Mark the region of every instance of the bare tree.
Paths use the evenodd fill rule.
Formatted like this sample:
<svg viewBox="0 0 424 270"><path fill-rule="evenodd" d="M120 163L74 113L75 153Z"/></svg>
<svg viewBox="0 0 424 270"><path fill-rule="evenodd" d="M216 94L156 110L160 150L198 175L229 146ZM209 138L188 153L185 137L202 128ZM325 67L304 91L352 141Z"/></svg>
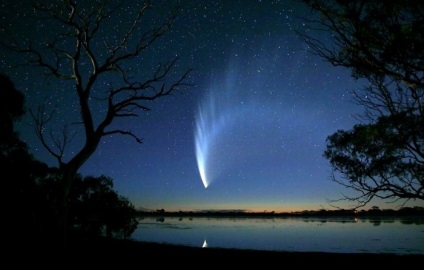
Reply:
<svg viewBox="0 0 424 270"><path fill-rule="evenodd" d="M71 140L70 131L63 129L59 137L49 134L46 127L53 117L42 105L32 116L35 121L36 133L45 149L57 160L63 185L62 204L64 215L63 222L66 226L68 197L75 176L81 166L92 156L104 136L119 134L130 136L140 143L141 139L131 131L111 127L115 121L124 118L137 117L139 112L151 110L145 103L171 94L190 85L187 81L190 70L184 72L174 80L170 79L171 71L176 65L178 57L152 68L153 72L149 76L133 76L124 68L124 63L134 59L141 59L151 45L159 40L172 26L179 11L178 6L158 24L144 19L153 8L151 1L145 1L136 12L131 23L127 25L127 29L119 31L120 37L108 42L97 37L100 31L115 14L120 12L122 5L113 6L108 0L81 1L65 0L51 3L42 1L35 3L33 8L41 20L46 20L54 25L50 41L41 43L34 40L19 42L12 41L6 44L10 49L26 55L27 65L43 68L46 75L64 81L68 81L75 92L80 111L80 122L83 126L85 142L75 153L69 160L64 160L64 153ZM118 76L120 82L109 86L107 97L98 101L103 103L105 113L101 114L92 107L93 92L107 76ZM98 124L93 119L103 115ZM146 24L151 28L145 30ZM140 77L148 78L139 80Z"/></svg>
<svg viewBox="0 0 424 270"><path fill-rule="evenodd" d="M359 196L345 196L341 199L356 202L358 207L365 205L375 197L386 199L392 202L400 200L404 203L411 199L424 199L424 48L424 2L415 0L397 1L364 0L342 1L304 0L304 1L318 16L316 20L306 20L312 31L298 34L312 51L335 66L342 66L352 70L352 76L357 79L364 79L368 82L366 87L353 92L354 100L366 110L360 117L364 124L357 125L350 131L338 131L327 139L327 149L323 155L331 162L335 172L333 180L342 185L357 192ZM329 40L324 40L315 36L318 32L324 34Z"/></svg>

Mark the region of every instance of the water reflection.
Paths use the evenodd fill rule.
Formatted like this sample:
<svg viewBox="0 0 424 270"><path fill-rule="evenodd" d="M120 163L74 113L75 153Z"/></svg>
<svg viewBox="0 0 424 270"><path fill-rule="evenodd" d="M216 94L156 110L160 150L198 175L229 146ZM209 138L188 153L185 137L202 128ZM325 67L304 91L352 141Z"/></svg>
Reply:
<svg viewBox="0 0 424 270"><path fill-rule="evenodd" d="M135 240L193 246L198 247L215 247L290 251L342 252L351 253L385 253L408 254L424 254L424 218L367 218L337 217L326 218L322 217L294 218L282 218L208 217L144 217L132 237Z"/></svg>
<svg viewBox="0 0 424 270"><path fill-rule="evenodd" d="M160 217L155 220L158 222L164 222L165 220L165 218L164 217Z"/></svg>
<svg viewBox="0 0 424 270"><path fill-rule="evenodd" d="M206 239L205 239L203 243L202 248L207 248L208 246Z"/></svg>
<svg viewBox="0 0 424 270"><path fill-rule="evenodd" d="M379 226L382 222L385 223L392 223L399 222L405 225L424 225L424 217L412 217L407 218L403 217L396 218L386 217L360 217L362 218L354 217L339 217L335 218L331 217L319 217L313 218L309 217L293 218L264 217L259 218L239 217L198 217L195 219L205 219L209 221L217 220L221 222L225 220L235 222L242 222L260 220L260 222L270 221L274 222L280 220L297 219L303 222L316 222L325 223L330 222L343 223L347 223L368 222L375 226ZM156 217L156 222L165 222L165 217ZM145 219L153 219L153 217L140 217L138 221L142 221ZM184 221L184 217L178 217L178 221ZM189 217L188 220L193 221L193 217ZM175 217L167 217L171 219L175 219Z"/></svg>

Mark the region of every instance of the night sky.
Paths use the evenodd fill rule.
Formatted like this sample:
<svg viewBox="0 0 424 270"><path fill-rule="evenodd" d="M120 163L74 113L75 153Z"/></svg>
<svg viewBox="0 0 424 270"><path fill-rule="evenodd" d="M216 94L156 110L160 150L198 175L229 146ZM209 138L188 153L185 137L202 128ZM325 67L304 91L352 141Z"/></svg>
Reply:
<svg viewBox="0 0 424 270"><path fill-rule="evenodd" d="M237 209L255 211L286 211L332 209L326 199L336 199L348 191L331 180L331 166L323 156L327 137L339 129L349 129L358 122L353 116L363 110L352 102L350 92L362 84L352 79L349 70L335 67L309 52L296 33L307 31L308 26L302 18L312 18L310 11L297 1L180 1L183 7L172 29L155 43L141 59L129 61L125 67L136 76L147 76L154 65L179 55L180 59L174 70L173 78L192 68L189 80L194 86L148 104L152 110L133 119L120 119L115 125L123 129L129 129L143 139L143 144L138 144L130 136L105 137L96 152L80 171L84 175L106 175L114 179L114 186L118 193L128 198L138 209L164 209L168 211L215 209ZM0 56L0 72L8 75L18 89L25 93L27 109L36 109L42 102L56 111L52 128L78 121L79 112L71 84L40 76L42 70L35 68L13 67L22 57L3 50ZM1 25L21 37L25 37L37 44L52 37L58 28L50 21L36 22L29 16L31 8L23 1L1 1ZM121 13L106 21L98 36L98 44L94 53L104 53L104 41L112 42L117 39L134 16L137 1L128 1ZM26 141L35 157L53 166L58 166L42 147L33 130L30 117L25 117L18 126L22 139ZM114 81L112 77L102 77L96 86L92 104L100 116L104 111L100 99ZM152 1L158 8L149 19L155 21L174 5L176 1ZM78 133L67 149L67 156L72 156L73 150L82 143L82 133ZM378 205L382 208L393 208L397 205L374 202L369 206ZM320 33L320 37L326 43L326 33ZM205 173L203 181L198 167ZM76 131L82 131L78 125L74 125Z"/></svg>

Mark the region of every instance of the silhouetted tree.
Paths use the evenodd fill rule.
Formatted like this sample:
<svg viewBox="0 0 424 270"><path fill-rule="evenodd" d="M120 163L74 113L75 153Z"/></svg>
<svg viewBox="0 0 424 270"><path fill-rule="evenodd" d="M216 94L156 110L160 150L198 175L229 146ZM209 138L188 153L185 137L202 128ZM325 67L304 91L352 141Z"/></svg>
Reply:
<svg viewBox="0 0 424 270"><path fill-rule="evenodd" d="M47 76L63 81L61 86L75 92L76 103L80 112L80 119L72 120L68 123L82 123L85 141L79 149L73 147L66 160L64 158L70 139L70 125L63 129L60 138L51 135L46 126L53 116L42 105L37 112L32 114L35 121L36 132L43 146L57 160L62 187L62 202L64 235L66 240L67 208L69 193L78 170L91 156L96 150L103 137L118 134L131 136L139 143L143 141L130 130L121 130L115 120L124 118L137 117L139 112L150 111L149 102L168 95L188 85L186 82L190 69L175 79L171 73L179 58L175 58L164 64L159 63L156 67L147 62L144 71L150 70L150 74L132 74L126 67L127 62L136 60L143 61L143 54L171 28L180 8L175 8L162 22L149 12L153 7L152 1L144 1L135 12L131 23L120 21L123 25L120 29L116 21L117 37L112 40L102 38L99 33L106 26L106 22L121 12L121 17L130 18L129 14L122 14L122 6L111 1L102 0L78 2L73 0L56 2L37 1L33 7L34 15L41 20L48 20L49 29L39 37L42 41L32 40L14 42L19 38L12 38L6 46L27 56L28 65L43 68ZM104 88L105 97L100 99L93 96L95 87ZM50 41L44 41L46 36L51 37Z"/></svg>
<svg viewBox="0 0 424 270"><path fill-rule="evenodd" d="M341 180L333 179L338 183L360 192L361 196L353 198L362 205L368 202L375 196L386 199L392 198L405 199L424 199L423 185L424 169L422 159L419 155L413 152L409 146L417 146L422 148L424 124L416 117L409 116L405 114L379 117L376 123L367 125L357 125L350 131L339 131L329 137L325 156L337 170L343 174L345 178Z"/></svg>
<svg viewBox="0 0 424 270"><path fill-rule="evenodd" d="M24 95L19 91L15 87L12 81L4 74L0 74L0 126L1 130L0 135L0 151L2 155L7 155L11 151L18 148L26 148L25 144L18 138L18 135L14 128L14 122L18 121L22 117L24 113Z"/></svg>
<svg viewBox="0 0 424 270"><path fill-rule="evenodd" d="M37 179L44 177L48 169L47 165L35 160L28 151L26 143L20 140L19 135L15 130L14 123L19 120L24 113L24 97L22 93L16 89L13 83L6 75L0 74L0 123L1 127L0 138L0 169L2 181L1 196L3 200L2 222L4 226L4 233L12 237L11 242L6 243L8 247L16 246L22 250L30 246L41 238L47 242L49 237L45 234L53 230L48 225L49 221L54 220L53 213L49 213L44 206L44 200L39 188L36 183Z"/></svg>
<svg viewBox="0 0 424 270"><path fill-rule="evenodd" d="M108 237L112 237L126 238L130 236L136 228L138 224L135 207L124 197L120 196L113 189L113 180L103 175L99 177L85 177L77 176L76 180L72 189L70 197L71 224L86 233L97 235L103 235Z"/></svg>
<svg viewBox="0 0 424 270"><path fill-rule="evenodd" d="M335 65L352 69L352 76L357 79L364 79L368 82L364 88L353 92L354 100L366 110L360 117L364 123L357 125L350 131L340 130L327 138L328 145L324 155L330 162L334 169L333 179L347 188L357 191L359 195L345 196L341 199L356 202L358 207L365 205L375 197L404 202L413 199L424 200L424 109L423 105L424 91L424 2L414 0L396 1L363 0L345 1L304 0L320 17L316 20L308 20L312 30L324 30L331 42L313 36L315 31L299 34L313 52Z"/></svg>

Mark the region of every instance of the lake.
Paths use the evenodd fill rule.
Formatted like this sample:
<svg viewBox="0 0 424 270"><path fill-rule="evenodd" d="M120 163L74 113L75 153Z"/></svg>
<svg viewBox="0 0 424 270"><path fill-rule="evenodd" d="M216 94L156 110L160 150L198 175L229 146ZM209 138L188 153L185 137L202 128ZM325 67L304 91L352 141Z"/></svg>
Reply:
<svg viewBox="0 0 424 270"><path fill-rule="evenodd" d="M371 218L331 217L327 218L317 217L278 217L274 218L218 217L145 217L140 219L138 227L132 235L131 239L140 241L173 244L207 248L211 247L264 250L351 253L383 253L406 254L424 254L424 218Z"/></svg>

